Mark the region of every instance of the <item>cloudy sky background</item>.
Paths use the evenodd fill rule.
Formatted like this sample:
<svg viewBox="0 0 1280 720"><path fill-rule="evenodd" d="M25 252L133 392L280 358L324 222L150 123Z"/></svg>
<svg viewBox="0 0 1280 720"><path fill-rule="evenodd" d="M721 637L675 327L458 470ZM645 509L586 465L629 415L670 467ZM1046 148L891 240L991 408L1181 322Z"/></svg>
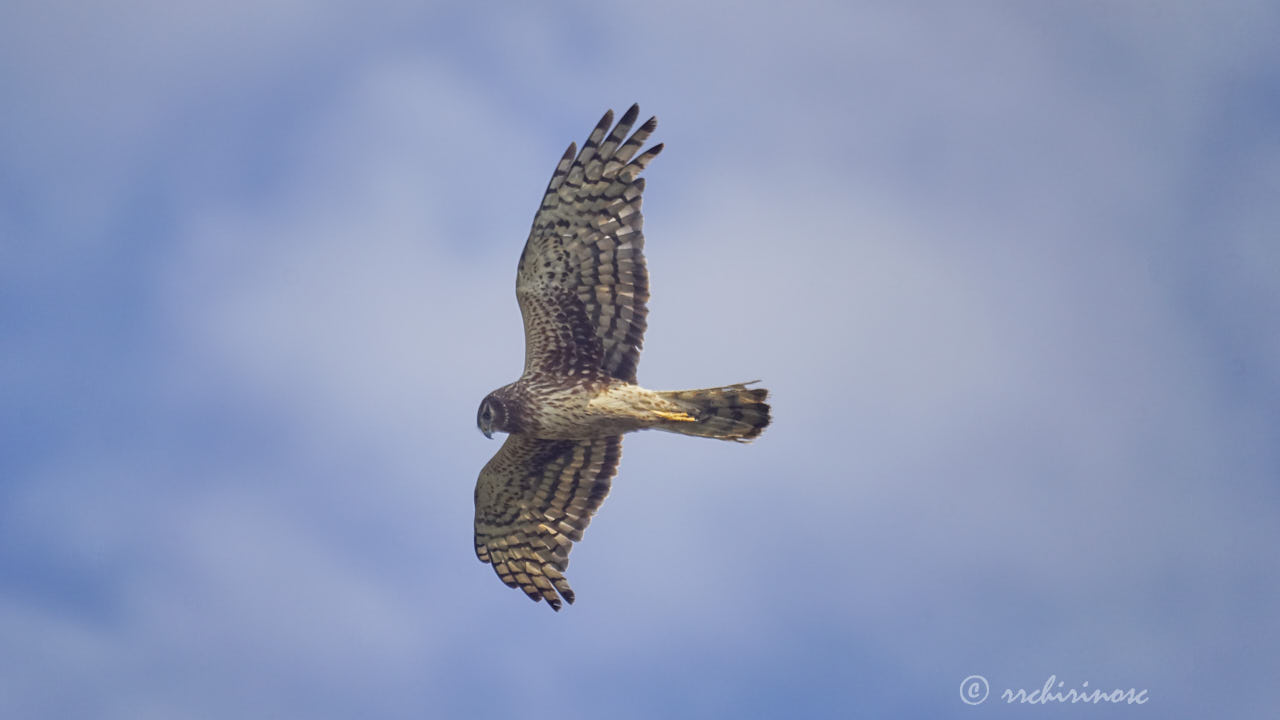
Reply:
<svg viewBox="0 0 1280 720"><path fill-rule="evenodd" d="M1272 707L1280 665L1280 132L1280 14L1271 3L643 3L473 9L425 3L277 2L219 4L10 2L0 12L0 530L0 716L18 718L837 717L901 715L923 717L1257 717ZM539 195L566 144L583 139L604 110L636 102L661 118L645 204L653 299L640 380L654 388L698 387L759 378L774 392L775 426L749 447L650 433L627 438L619 479L568 570L579 601L558 615L504 587L471 551L474 476L497 447L473 427L479 398L518 374L523 354L513 270ZM1037 689L1053 674L1069 687L1148 689L1145 707L1007 707L996 697L1005 688ZM993 696L977 709L960 702L959 683L973 673L988 678Z"/></svg>

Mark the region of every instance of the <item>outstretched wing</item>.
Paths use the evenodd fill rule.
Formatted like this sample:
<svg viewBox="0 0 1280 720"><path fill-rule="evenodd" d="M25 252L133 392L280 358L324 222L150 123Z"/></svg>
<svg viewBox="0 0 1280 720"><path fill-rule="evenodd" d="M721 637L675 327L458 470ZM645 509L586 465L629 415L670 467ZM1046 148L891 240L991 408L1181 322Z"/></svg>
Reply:
<svg viewBox="0 0 1280 720"><path fill-rule="evenodd" d="M475 492L475 549L480 561L492 564L499 578L508 586L521 589L535 602L543 598L555 611L561 608L561 598L572 604L575 596L563 574L573 542L580 539L592 516L608 493L620 459L621 436L579 440L541 440L513 433L481 472Z"/></svg>
<svg viewBox="0 0 1280 720"><path fill-rule="evenodd" d="M610 376L634 383L647 316L648 278L643 252L641 200L645 181L637 176L662 149L661 143L635 155L656 127L656 117L652 117L627 138L638 114L638 105L633 105L609 133L614 113L607 111L578 154L572 143L556 167L536 216L518 267L516 290L524 321L526 338L525 373L536 370L557 374L598 375L601 370Z"/></svg>

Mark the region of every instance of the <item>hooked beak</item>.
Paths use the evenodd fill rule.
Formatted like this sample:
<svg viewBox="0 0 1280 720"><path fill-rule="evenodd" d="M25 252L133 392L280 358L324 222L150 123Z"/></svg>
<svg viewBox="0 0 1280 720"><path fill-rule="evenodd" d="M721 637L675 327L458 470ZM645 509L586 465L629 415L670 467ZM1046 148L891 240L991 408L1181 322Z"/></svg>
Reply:
<svg viewBox="0 0 1280 720"><path fill-rule="evenodd" d="M482 428L482 433L484 434L486 438L491 439L492 439L493 435L491 430L483 429Z"/></svg>

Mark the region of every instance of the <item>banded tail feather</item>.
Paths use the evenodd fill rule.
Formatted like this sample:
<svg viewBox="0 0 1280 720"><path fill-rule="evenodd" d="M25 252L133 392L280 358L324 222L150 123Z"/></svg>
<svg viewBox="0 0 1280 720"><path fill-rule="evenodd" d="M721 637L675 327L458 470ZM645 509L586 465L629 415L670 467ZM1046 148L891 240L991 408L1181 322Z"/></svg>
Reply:
<svg viewBox="0 0 1280 720"><path fill-rule="evenodd" d="M771 421L770 406L765 402L769 391L764 388L750 388L748 383L741 383L721 387L675 391L667 391L658 393L663 399L673 402L692 418L692 422L685 420L664 421L657 425L658 429L688 435L746 442L758 437Z"/></svg>

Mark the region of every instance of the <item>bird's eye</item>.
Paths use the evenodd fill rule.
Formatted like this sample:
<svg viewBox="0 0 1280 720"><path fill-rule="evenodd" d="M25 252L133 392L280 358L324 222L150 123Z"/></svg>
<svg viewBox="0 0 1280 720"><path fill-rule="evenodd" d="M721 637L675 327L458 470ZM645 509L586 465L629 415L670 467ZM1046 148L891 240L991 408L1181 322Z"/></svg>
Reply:
<svg viewBox="0 0 1280 720"><path fill-rule="evenodd" d="M486 421L491 420L493 415L491 406L486 405L483 410L482 415Z"/></svg>

